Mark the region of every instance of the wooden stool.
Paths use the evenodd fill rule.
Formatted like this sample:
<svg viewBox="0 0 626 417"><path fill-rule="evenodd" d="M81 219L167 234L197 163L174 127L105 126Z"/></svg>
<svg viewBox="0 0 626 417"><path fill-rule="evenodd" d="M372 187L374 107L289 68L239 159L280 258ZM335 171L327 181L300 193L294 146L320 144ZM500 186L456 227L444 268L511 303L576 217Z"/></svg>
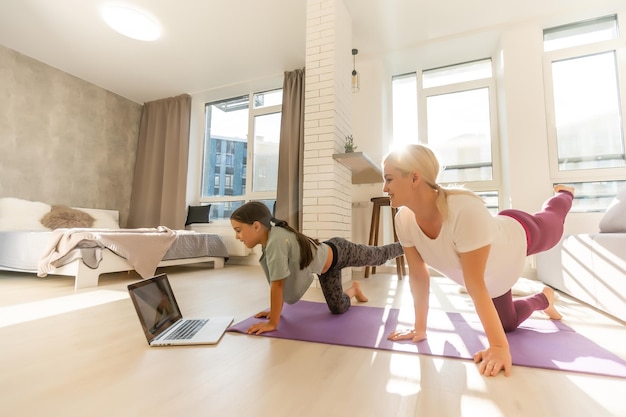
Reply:
<svg viewBox="0 0 626 417"><path fill-rule="evenodd" d="M380 211L383 206L390 206L390 201L389 197L375 197L371 199L373 204L372 213L371 224L369 238L369 245L378 245L380 219ZM396 258L396 265L398 278L402 279L405 272L405 265L404 256L402 255ZM398 209L391 207L392 222L394 242L398 242L395 226L395 216ZM369 277L370 273L370 268L368 265L365 270L365 278ZM371 268L372 275L376 273L376 268L375 266Z"/></svg>

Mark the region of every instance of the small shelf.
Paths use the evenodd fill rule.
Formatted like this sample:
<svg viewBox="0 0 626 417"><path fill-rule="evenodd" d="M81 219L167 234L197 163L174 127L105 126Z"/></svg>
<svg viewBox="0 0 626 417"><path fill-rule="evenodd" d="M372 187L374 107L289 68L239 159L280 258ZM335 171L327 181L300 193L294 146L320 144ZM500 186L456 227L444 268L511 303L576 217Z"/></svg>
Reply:
<svg viewBox="0 0 626 417"><path fill-rule="evenodd" d="M367 155L362 152L351 152L345 153L333 154L331 157L350 169L352 173L352 184L364 184L383 183L382 172L378 164L375 164Z"/></svg>

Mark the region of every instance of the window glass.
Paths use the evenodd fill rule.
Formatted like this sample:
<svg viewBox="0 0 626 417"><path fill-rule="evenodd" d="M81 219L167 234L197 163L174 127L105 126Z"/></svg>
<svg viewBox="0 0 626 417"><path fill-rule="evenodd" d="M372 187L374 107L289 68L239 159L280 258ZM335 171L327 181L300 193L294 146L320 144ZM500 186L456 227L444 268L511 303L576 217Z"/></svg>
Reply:
<svg viewBox="0 0 626 417"><path fill-rule="evenodd" d="M282 103L282 97L283 93L281 89L275 90L259 93L254 93L254 109L269 107L283 104Z"/></svg>
<svg viewBox="0 0 626 417"><path fill-rule="evenodd" d="M470 90L427 97L427 109L428 143L441 157L446 166L440 177L440 182L455 182L484 181L493 179L492 162L489 93L488 88Z"/></svg>
<svg viewBox="0 0 626 417"><path fill-rule="evenodd" d="M614 15L587 21L565 25L544 30L544 51L551 51L571 47L584 45L617 38L618 34L617 19Z"/></svg>
<svg viewBox="0 0 626 417"><path fill-rule="evenodd" d="M575 197L573 203L571 212L604 212L613 200L619 190L626 186L626 181L592 181L590 182L574 182L565 185L574 187L574 193Z"/></svg>
<svg viewBox="0 0 626 417"><path fill-rule="evenodd" d="M275 191L277 186L278 162L280 131L281 117L281 113L274 113L255 117L254 157L253 191Z"/></svg>
<svg viewBox="0 0 626 417"><path fill-rule="evenodd" d="M219 201L211 203L210 217L211 221L219 219L229 219L232 212L245 203L245 200L235 200L231 201Z"/></svg>
<svg viewBox="0 0 626 417"><path fill-rule="evenodd" d="M439 68L427 70L423 72L423 88L429 88L439 86L447 85L469 81L488 78L492 78L492 69L491 60L488 59Z"/></svg>
<svg viewBox="0 0 626 417"><path fill-rule="evenodd" d="M393 146L401 146L405 144L414 143L418 142L417 103L417 78L415 73L392 77L392 92L393 142Z"/></svg>
<svg viewBox="0 0 626 417"><path fill-rule="evenodd" d="M246 172L248 121L248 95L206 105L205 142L202 184L202 197L221 196L240 196L245 193L246 179Z"/></svg>
<svg viewBox="0 0 626 417"><path fill-rule="evenodd" d="M487 208L493 215L497 215L500 210L499 207L499 197L498 192L494 190L495 191L491 191L477 192L477 193L484 201Z"/></svg>
<svg viewBox="0 0 626 417"><path fill-rule="evenodd" d="M556 61L552 63L555 120L559 170L567 170L590 169L625 166L624 144L622 130L615 53L612 51L604 53Z"/></svg>

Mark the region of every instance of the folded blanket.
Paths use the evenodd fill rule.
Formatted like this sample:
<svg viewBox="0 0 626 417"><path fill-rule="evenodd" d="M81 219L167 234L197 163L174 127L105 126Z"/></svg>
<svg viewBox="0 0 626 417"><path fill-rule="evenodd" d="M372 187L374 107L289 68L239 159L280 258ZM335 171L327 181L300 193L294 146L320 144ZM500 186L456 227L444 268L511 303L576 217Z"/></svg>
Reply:
<svg viewBox="0 0 626 417"><path fill-rule="evenodd" d="M59 229L55 230L48 246L44 252L38 266L38 276L44 277L56 267L61 265L71 251L80 247L96 247L107 248L123 258L144 278L150 277L154 274L159 263L176 238L176 233L167 227L160 226L156 228L120 229Z"/></svg>

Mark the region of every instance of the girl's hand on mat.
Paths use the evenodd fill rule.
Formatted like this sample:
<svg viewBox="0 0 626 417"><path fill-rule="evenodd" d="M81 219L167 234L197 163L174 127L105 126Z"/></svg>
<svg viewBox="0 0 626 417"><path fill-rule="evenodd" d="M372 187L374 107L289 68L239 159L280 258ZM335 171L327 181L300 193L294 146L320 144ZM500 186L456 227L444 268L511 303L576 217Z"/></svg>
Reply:
<svg viewBox="0 0 626 417"><path fill-rule="evenodd" d="M479 363L479 372L485 376L496 376L500 371L504 371L505 376L509 376L512 368L512 358L509 350L507 347L495 346L490 346L489 348L478 352L474 355L474 359L475 363Z"/></svg>
<svg viewBox="0 0 626 417"><path fill-rule="evenodd" d="M254 334L259 335L266 332L270 332L276 330L277 326L274 325L269 322L261 322L253 325L248 329L247 333L250 334Z"/></svg>
<svg viewBox="0 0 626 417"><path fill-rule="evenodd" d="M389 335L387 339L392 341L405 340L411 340L414 344L422 340L426 339L426 332L416 332L415 329L406 329L404 330L397 330L393 332Z"/></svg>
<svg viewBox="0 0 626 417"><path fill-rule="evenodd" d="M255 317L256 318L265 318L269 319L271 311L263 311L261 312L256 314Z"/></svg>

